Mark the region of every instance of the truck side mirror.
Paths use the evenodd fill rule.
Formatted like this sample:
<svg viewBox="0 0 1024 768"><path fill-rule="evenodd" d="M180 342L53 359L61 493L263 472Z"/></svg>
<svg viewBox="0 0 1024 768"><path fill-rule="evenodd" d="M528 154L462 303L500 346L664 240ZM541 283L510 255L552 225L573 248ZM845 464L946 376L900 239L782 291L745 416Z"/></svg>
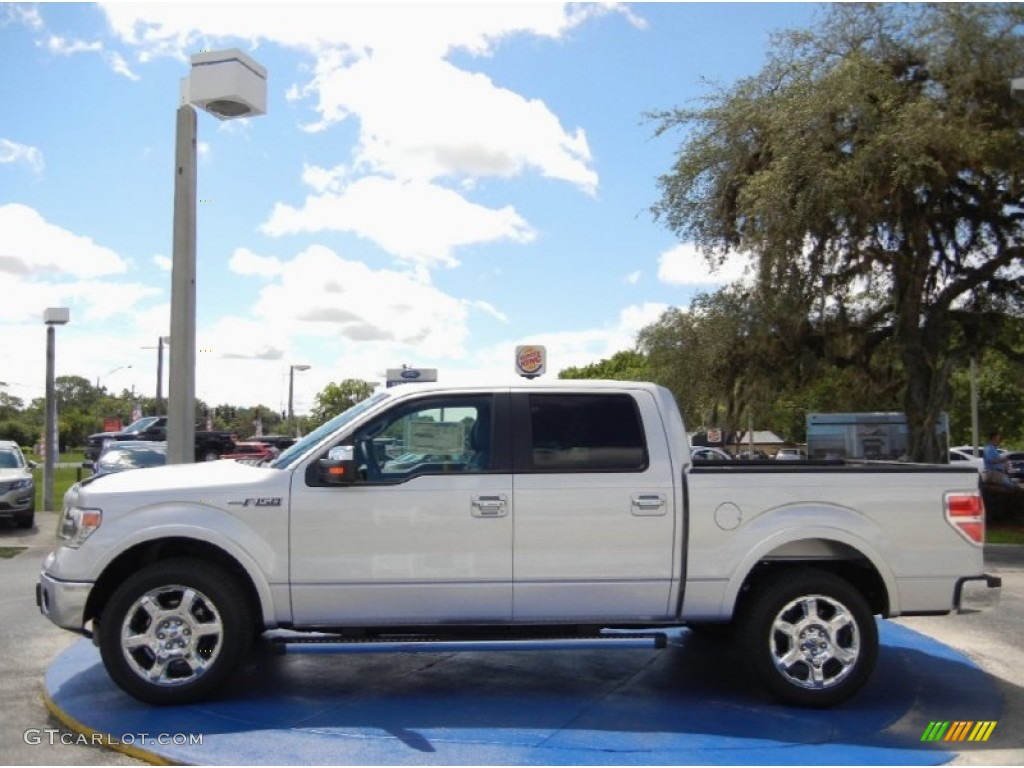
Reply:
<svg viewBox="0 0 1024 768"><path fill-rule="evenodd" d="M326 459L318 459L317 464L317 478L320 484L330 486L346 486L354 484L359 477L358 466L353 457L354 451L353 446L336 446L330 450Z"/></svg>

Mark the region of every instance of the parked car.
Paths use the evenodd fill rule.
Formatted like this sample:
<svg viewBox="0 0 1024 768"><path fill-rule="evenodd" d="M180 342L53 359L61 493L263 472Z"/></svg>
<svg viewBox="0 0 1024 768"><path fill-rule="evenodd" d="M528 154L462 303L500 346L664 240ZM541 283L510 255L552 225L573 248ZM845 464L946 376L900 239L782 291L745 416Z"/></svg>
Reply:
<svg viewBox="0 0 1024 768"><path fill-rule="evenodd" d="M94 477L136 469L160 466L167 464L167 442L149 441L111 441L103 447L99 457L95 462L84 462L84 466L92 469Z"/></svg>
<svg viewBox="0 0 1024 768"><path fill-rule="evenodd" d="M278 448L268 443L260 441L244 441L236 443L234 452L222 455L220 459L229 459L242 461L251 464L259 464L269 459L276 457L280 452Z"/></svg>
<svg viewBox="0 0 1024 768"><path fill-rule="evenodd" d="M768 454L759 449L751 451L748 450L739 452L734 458L736 459L748 461L760 461L767 460L770 458Z"/></svg>
<svg viewBox="0 0 1024 768"><path fill-rule="evenodd" d="M94 461L98 458L105 444L112 441L153 441L162 442L167 440L167 416L148 416L137 420L121 431L96 433L88 436L85 451L85 459ZM235 444L235 434L224 431L207 431L197 428L194 434L195 461L212 461L218 459L223 454L232 452Z"/></svg>
<svg viewBox="0 0 1024 768"><path fill-rule="evenodd" d="M34 462L27 461L17 443L9 440L0 440L0 518L13 519L18 527L28 529L34 525L35 502L35 487L32 471L36 466Z"/></svg>
<svg viewBox="0 0 1024 768"><path fill-rule="evenodd" d="M803 450L796 448L780 448L775 455L775 460L792 461L801 461L807 459L807 455Z"/></svg>
<svg viewBox="0 0 1024 768"><path fill-rule="evenodd" d="M975 466L980 472L983 467L983 459L979 456L974 456L973 449L969 446L950 448L948 455L949 463L961 466Z"/></svg>
<svg viewBox="0 0 1024 768"><path fill-rule="evenodd" d="M702 447L691 447L691 458L695 461L729 461L734 460L732 456L726 452L717 448L704 446Z"/></svg>
<svg viewBox="0 0 1024 768"><path fill-rule="evenodd" d="M290 447L296 442L297 438L285 435L262 435L257 437L253 437L252 440L268 444L282 451Z"/></svg>
<svg viewBox="0 0 1024 768"><path fill-rule="evenodd" d="M1006 474L1013 480L1019 484L1024 484L1024 451L1011 451L1004 454L1006 461L1004 469Z"/></svg>

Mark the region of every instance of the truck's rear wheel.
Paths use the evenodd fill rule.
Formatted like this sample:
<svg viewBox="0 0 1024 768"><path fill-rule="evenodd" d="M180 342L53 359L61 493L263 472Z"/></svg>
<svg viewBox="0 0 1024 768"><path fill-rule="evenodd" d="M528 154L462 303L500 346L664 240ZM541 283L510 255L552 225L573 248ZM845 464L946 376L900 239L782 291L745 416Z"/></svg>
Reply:
<svg viewBox="0 0 1024 768"><path fill-rule="evenodd" d="M850 697L864 685L875 665L878 651L878 635L875 620L864 597L845 580L824 571L802 569L781 573L758 585L741 607L739 638L740 646L753 671L773 694L785 702L799 706L824 707L836 704Z"/></svg>
<svg viewBox="0 0 1024 768"><path fill-rule="evenodd" d="M251 641L251 611L245 595L235 578L221 568L200 560L180 559L154 563L129 577L114 593L105 607L99 625L100 652L108 673L119 686L134 697L151 704L180 704L205 698L224 682L248 651Z"/></svg>

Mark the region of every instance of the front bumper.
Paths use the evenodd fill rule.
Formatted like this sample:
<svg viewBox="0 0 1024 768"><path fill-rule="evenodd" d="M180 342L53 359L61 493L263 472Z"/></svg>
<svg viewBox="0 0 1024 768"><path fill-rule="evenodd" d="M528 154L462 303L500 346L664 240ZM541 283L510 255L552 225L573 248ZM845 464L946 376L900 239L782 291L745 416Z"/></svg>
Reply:
<svg viewBox="0 0 1024 768"><path fill-rule="evenodd" d="M25 488L0 492L0 517L13 517L23 512L29 511L32 507L35 493L35 485Z"/></svg>
<svg viewBox="0 0 1024 768"><path fill-rule="evenodd" d="M87 598L94 584L87 582L70 582L57 580L45 572L41 572L36 588L36 602L42 614L60 627L86 635L84 616Z"/></svg>
<svg viewBox="0 0 1024 768"><path fill-rule="evenodd" d="M1002 581L1000 577L987 574L973 577L964 577L957 580L954 595L954 607L958 613L970 613L995 607L1000 601Z"/></svg>

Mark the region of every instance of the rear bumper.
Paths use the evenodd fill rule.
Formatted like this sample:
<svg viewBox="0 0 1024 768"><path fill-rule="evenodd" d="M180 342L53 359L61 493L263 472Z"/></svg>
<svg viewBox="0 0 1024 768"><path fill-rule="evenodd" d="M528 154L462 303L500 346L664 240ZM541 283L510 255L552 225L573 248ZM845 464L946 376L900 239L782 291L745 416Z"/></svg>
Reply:
<svg viewBox="0 0 1024 768"><path fill-rule="evenodd" d="M994 607L998 604L1001 594L1002 581L1000 577L987 574L978 576L961 578L957 580L954 592L954 608L959 613L975 612Z"/></svg>

